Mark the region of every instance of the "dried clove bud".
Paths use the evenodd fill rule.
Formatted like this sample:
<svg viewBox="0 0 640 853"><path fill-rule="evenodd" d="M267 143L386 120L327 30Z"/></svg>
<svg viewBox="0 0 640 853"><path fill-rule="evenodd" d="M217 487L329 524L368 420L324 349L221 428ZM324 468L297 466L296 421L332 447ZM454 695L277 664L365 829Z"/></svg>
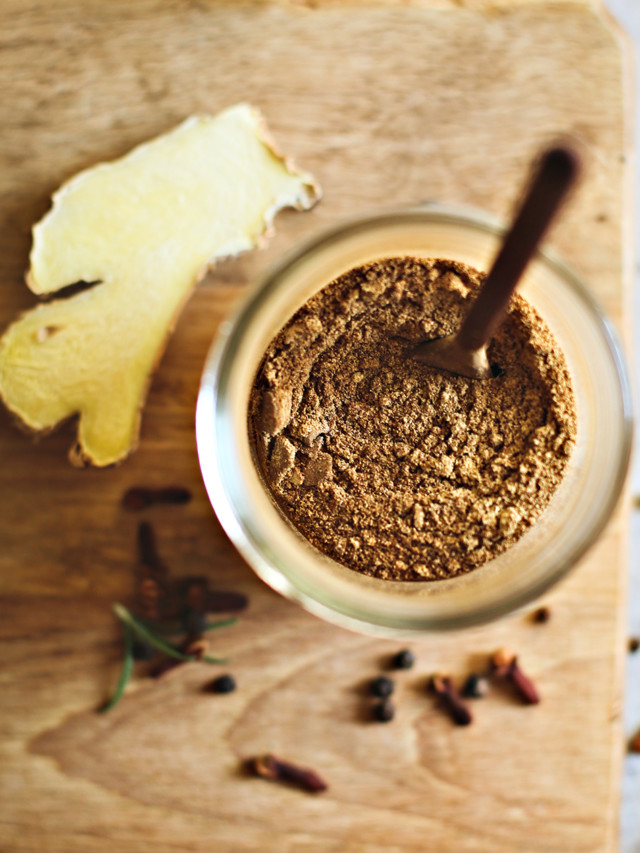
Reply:
<svg viewBox="0 0 640 853"><path fill-rule="evenodd" d="M192 656L196 658L196 660L201 660L206 655L209 648L209 641L202 637L197 637L195 638L189 638L181 645L181 651L186 655Z"/></svg>
<svg viewBox="0 0 640 853"><path fill-rule="evenodd" d="M154 529L149 522L141 522L138 528L138 546L140 561L146 570L144 573L161 581L166 576L167 570L165 565L158 553L157 549Z"/></svg>
<svg viewBox="0 0 640 853"><path fill-rule="evenodd" d="M138 593L142 606L149 606L156 605L161 595L161 591L158 583L155 579L146 577L139 583Z"/></svg>
<svg viewBox="0 0 640 853"><path fill-rule="evenodd" d="M204 608L207 613L222 613L235 612L245 610L248 606L249 601L247 596L242 593L220 590L209 590L207 594Z"/></svg>
<svg viewBox="0 0 640 853"><path fill-rule="evenodd" d="M179 581L179 592L188 607L208 613L224 613L240 611L246 609L249 603L247 596L242 593L225 590L211 590L207 579L202 576L188 576Z"/></svg>
<svg viewBox="0 0 640 853"><path fill-rule="evenodd" d="M250 771L259 777L271 780L291 783L304 790L314 793L326 790L329 785L313 770L295 765L281 760L271 754L267 754L248 760L247 765Z"/></svg>
<svg viewBox="0 0 640 853"><path fill-rule="evenodd" d="M191 493L188 489L176 486L154 488L138 486L134 486L127 490L123 496L121 503L124 508L131 511L138 511L149 507L155 504L170 504L179 505L189 503L192 497Z"/></svg>
<svg viewBox="0 0 640 853"><path fill-rule="evenodd" d="M453 720L458 725L469 725L473 719L471 711L463 700L450 677L437 674L432 676L429 682L428 689L439 696L444 706Z"/></svg>
<svg viewBox="0 0 640 853"><path fill-rule="evenodd" d="M201 612L206 612L206 605L208 593L208 582L206 578L199 576L194 577L188 577L181 580L180 585L181 593L183 597L186 607Z"/></svg>
<svg viewBox="0 0 640 853"><path fill-rule="evenodd" d="M540 701L540 697L536 688L530 678L523 673L518 664L517 657L511 650L501 648L491 657L491 670L494 675L508 679L514 684L522 699L527 704L538 704Z"/></svg>
<svg viewBox="0 0 640 853"><path fill-rule="evenodd" d="M196 637L205 633L207 626L207 618L205 613L199 610L191 608L189 608L183 613L182 623L186 632L189 636Z"/></svg>
<svg viewBox="0 0 640 853"><path fill-rule="evenodd" d="M138 570L137 602L139 614L151 621L161 621L163 616L166 603L166 590L165 585L167 573L166 567L158 555L153 527L147 522L142 522L138 528L138 546L141 564Z"/></svg>
<svg viewBox="0 0 640 853"><path fill-rule="evenodd" d="M137 487L132 487L125 492L121 500L121 503L124 508L131 511L135 511L143 509L150 505L148 490Z"/></svg>

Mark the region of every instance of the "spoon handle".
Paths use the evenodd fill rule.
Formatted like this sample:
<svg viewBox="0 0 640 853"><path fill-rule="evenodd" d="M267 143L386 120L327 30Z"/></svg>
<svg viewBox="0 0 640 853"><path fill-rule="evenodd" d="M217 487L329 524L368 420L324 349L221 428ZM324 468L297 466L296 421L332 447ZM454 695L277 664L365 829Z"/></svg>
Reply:
<svg viewBox="0 0 640 853"><path fill-rule="evenodd" d="M539 168L478 296L472 305L457 335L457 343L465 350L477 350L488 342L501 322L513 292L528 263L535 252L543 236L579 174L581 167L580 157L575 149L567 145L559 145L550 149L542 156Z"/></svg>

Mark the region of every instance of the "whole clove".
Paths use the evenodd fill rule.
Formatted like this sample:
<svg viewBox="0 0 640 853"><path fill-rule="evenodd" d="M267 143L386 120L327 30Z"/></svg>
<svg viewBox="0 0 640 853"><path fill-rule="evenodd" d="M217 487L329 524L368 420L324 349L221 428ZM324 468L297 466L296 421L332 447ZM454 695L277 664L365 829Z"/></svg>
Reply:
<svg viewBox="0 0 640 853"><path fill-rule="evenodd" d="M131 511L137 511L148 507L151 503L150 490L139 487L132 487L125 492L121 500L121 503L124 508Z"/></svg>
<svg viewBox="0 0 640 853"><path fill-rule="evenodd" d="M154 529L150 523L145 521L140 523L138 527L138 534L137 538L140 562L146 571L146 574L159 580L164 580L167 574L167 567L158 554Z"/></svg>
<svg viewBox="0 0 640 853"><path fill-rule="evenodd" d="M207 578L200 576L183 578L180 582L180 590L186 607L197 611L206 612L207 597L209 592Z"/></svg>
<svg viewBox="0 0 640 853"><path fill-rule="evenodd" d="M186 606L207 613L219 613L236 612L246 609L248 605L248 598L245 594L227 590L211 590L207 579L202 576L193 576L181 579L179 586L180 593Z"/></svg>
<svg viewBox="0 0 640 853"><path fill-rule="evenodd" d="M165 504L182 505L191 501L192 497L191 491L183 487L173 486L155 488L149 487L135 486L128 489L123 496L121 502L123 507L130 511L139 511L156 504Z"/></svg>
<svg viewBox="0 0 640 853"><path fill-rule="evenodd" d="M205 656L209 648L209 644L208 640L200 636L198 637L188 637L182 645L180 649L185 655L192 656L197 660L202 660Z"/></svg>
<svg viewBox="0 0 640 853"><path fill-rule="evenodd" d="M471 711L463 700L450 677L437 674L432 676L429 682L428 689L437 694L445 708L455 723L462 726L469 725L473 719Z"/></svg>
<svg viewBox="0 0 640 853"><path fill-rule="evenodd" d="M313 793L321 792L327 789L328 785L314 770L283 761L270 754L267 754L250 759L247 763L247 767L253 774L265 779L290 783L303 790Z"/></svg>
<svg viewBox="0 0 640 853"><path fill-rule="evenodd" d="M540 701L540 696L535 686L530 678L524 674L518 664L517 656L510 650L501 647L492 657L490 662L491 666L491 672L496 676L511 681L525 704L538 704Z"/></svg>
<svg viewBox="0 0 640 853"><path fill-rule="evenodd" d="M207 629L207 616L203 611L191 608L187 608L183 615L182 623L187 634L193 637L201 636Z"/></svg>
<svg viewBox="0 0 640 853"><path fill-rule="evenodd" d="M221 613L236 612L244 610L248 607L249 601L247 596L242 593L222 590L209 590L206 597L205 608L206 613Z"/></svg>
<svg viewBox="0 0 640 853"><path fill-rule="evenodd" d="M141 564L138 570L139 580L137 588L137 609L144 618L151 621L160 621L163 615L166 593L165 584L168 570L158 554L153 527L147 522L142 522L138 528L138 547Z"/></svg>
<svg viewBox="0 0 640 853"><path fill-rule="evenodd" d="M146 577L139 583L138 594L141 604L145 609L157 607L158 602L161 595L161 591L158 583L155 579Z"/></svg>

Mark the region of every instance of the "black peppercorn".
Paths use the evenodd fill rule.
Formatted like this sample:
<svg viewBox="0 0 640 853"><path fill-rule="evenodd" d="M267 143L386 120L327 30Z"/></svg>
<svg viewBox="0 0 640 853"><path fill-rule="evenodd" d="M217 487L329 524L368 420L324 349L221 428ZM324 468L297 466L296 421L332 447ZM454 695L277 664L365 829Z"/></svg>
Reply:
<svg viewBox="0 0 640 853"><path fill-rule="evenodd" d="M370 683L370 688L372 695L382 699L389 697L394 692L394 682L389 678L385 676L379 676Z"/></svg>
<svg viewBox="0 0 640 853"><path fill-rule="evenodd" d="M469 698L482 698L488 693L489 687L488 680L482 676L472 673L467 678L462 689L462 695Z"/></svg>
<svg viewBox="0 0 640 853"><path fill-rule="evenodd" d="M224 674L213 680L208 686L208 690L215 693L224 694L233 692L236 688L236 682L232 675L228 674Z"/></svg>
<svg viewBox="0 0 640 853"><path fill-rule="evenodd" d="M373 716L376 721L383 722L389 722L395 717L395 706L387 699L375 704L373 708Z"/></svg>
<svg viewBox="0 0 640 853"><path fill-rule="evenodd" d="M630 653L636 653L640 648L640 639L637 637L630 637L628 643L628 649Z"/></svg>
<svg viewBox="0 0 640 853"><path fill-rule="evenodd" d="M407 670L412 668L415 662L415 657L412 651L408 649L404 649L395 654L392 660L392 664L393 668L398 669Z"/></svg>

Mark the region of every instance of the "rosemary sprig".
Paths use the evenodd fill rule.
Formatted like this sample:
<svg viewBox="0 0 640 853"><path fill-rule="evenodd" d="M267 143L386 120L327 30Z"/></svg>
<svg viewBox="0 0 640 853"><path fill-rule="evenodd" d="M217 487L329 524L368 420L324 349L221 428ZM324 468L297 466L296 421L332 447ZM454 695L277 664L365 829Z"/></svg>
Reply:
<svg viewBox="0 0 640 853"><path fill-rule="evenodd" d="M136 617L139 624L148 631L156 635L165 636L175 636L184 633L184 628L177 623L171 624L164 624L151 620L145 619L140 617Z"/></svg>
<svg viewBox="0 0 640 853"><path fill-rule="evenodd" d="M134 662L133 653L133 634L131 628L128 624L123 623L124 645L124 656L119 680L111 699L98 709L100 713L104 713L110 710L117 705L123 696L127 684L130 678L132 671Z"/></svg>
<svg viewBox="0 0 640 853"><path fill-rule="evenodd" d="M177 623L166 625L139 617L134 617L139 625L155 635L168 636L174 636L186 633L183 625ZM231 617L221 620L207 622L204 627L203 633L220 628L231 626L237 622L237 617Z"/></svg>
<svg viewBox="0 0 640 853"><path fill-rule="evenodd" d="M145 641L158 650L169 656L182 661L188 662L200 660L195 655L186 655L151 632L130 613L127 608L120 604L114 604L113 609L115 613L124 625L128 625L135 634L141 639ZM215 664L227 663L229 659L221 658L217 658L205 655L200 659L208 663Z"/></svg>
<svg viewBox="0 0 640 853"><path fill-rule="evenodd" d="M187 662L202 660L208 663L215 664L226 663L229 659L212 657L206 655L201 658L191 655L186 655L156 635L154 631L161 627L147 621L138 619L132 615L128 609L120 604L114 604L113 608L116 615L122 624L124 636L124 651L123 662L119 680L113 695L102 707L98 709L100 713L107 712L116 706L122 698L127 684L131 676L134 664L133 647L133 641L134 633L140 639L170 657ZM234 624L237 619L233 618L207 623L206 631Z"/></svg>
<svg viewBox="0 0 640 853"><path fill-rule="evenodd" d="M204 628L204 632L230 626L237 622L237 617L230 617L225 619L215 621L207 622Z"/></svg>

